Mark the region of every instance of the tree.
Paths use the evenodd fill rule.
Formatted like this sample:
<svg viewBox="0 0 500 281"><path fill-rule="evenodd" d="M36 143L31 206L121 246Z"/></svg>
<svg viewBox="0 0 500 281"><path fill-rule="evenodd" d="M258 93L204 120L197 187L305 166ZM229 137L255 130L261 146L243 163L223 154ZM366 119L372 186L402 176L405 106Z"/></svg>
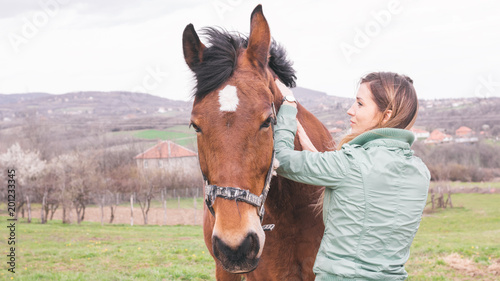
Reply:
<svg viewBox="0 0 500 281"><path fill-rule="evenodd" d="M2 171L13 169L17 172L15 177L16 183L16 219L18 216L18 212L25 205L27 199L34 194L34 185L36 184L36 180L41 176L46 166L46 162L40 159L40 155L38 151L24 151L17 142L8 149L6 153L0 155L0 165L6 168Z"/></svg>
<svg viewBox="0 0 500 281"><path fill-rule="evenodd" d="M62 205L63 209L63 214L62 223L71 223L69 216L70 211L71 213L72 201L71 194L69 191L71 178L72 174L73 176L75 163L77 162L77 157L73 154L62 154L52 159L50 163L51 167L54 171L56 177L57 189L59 192L59 201Z"/></svg>
<svg viewBox="0 0 500 281"><path fill-rule="evenodd" d="M142 170L139 174L139 183L136 190L136 200L140 205L144 220L144 224L147 225L148 223L148 214L151 205L151 201L154 197L155 193L159 190L163 179L162 171L154 169L155 170Z"/></svg>

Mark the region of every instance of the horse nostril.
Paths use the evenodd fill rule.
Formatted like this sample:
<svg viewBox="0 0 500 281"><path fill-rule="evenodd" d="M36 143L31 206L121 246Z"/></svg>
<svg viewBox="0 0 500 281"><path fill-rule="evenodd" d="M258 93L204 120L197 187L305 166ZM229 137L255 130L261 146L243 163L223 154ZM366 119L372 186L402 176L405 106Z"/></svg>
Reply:
<svg viewBox="0 0 500 281"><path fill-rule="evenodd" d="M216 258L220 260L226 260L237 263L246 261L247 260L251 260L256 258L260 248L259 237L254 233L249 233L245 238L240 245L235 248L229 246L216 236L213 237L213 252Z"/></svg>
<svg viewBox="0 0 500 281"><path fill-rule="evenodd" d="M256 233L250 233L245 239L240 247L244 253L248 253L246 255L248 259L254 259L257 255L259 251L260 246L259 242L259 238Z"/></svg>

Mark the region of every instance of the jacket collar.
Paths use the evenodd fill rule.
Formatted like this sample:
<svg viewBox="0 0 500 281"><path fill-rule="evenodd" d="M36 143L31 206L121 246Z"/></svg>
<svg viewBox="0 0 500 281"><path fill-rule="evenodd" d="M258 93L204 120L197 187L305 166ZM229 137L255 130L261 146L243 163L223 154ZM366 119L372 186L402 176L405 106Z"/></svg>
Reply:
<svg viewBox="0 0 500 281"><path fill-rule="evenodd" d="M349 142L350 145L359 145L365 147L377 146L398 147L404 149L410 149L410 147L413 143L415 139L414 135L411 131L402 129L392 128L380 128L368 131L358 136Z"/></svg>

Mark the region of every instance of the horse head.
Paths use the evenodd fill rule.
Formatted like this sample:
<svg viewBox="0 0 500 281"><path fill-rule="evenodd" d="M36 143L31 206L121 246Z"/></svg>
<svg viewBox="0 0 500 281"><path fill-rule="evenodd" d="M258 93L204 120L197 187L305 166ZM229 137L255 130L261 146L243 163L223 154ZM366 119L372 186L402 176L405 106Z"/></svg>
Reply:
<svg viewBox="0 0 500 281"><path fill-rule="evenodd" d="M207 27L204 31L210 43L206 46L201 42L192 24L186 26L183 35L183 49L186 62L195 75L197 82L191 117L191 125L196 129L200 165L202 172L210 186L230 188L234 191L248 192L257 198L263 193L273 159L273 124L277 107L281 104L282 96L274 80L278 78L287 86L292 87L295 83L295 75L283 49L272 40L268 24L259 5L252 11L250 33L248 38L239 34ZM210 207L211 214L205 210L212 227L205 229L205 235L211 235L207 242L207 246L224 270L233 273L243 273L252 271L256 268L263 250L265 239L264 231L261 225L260 207L248 201L222 196L215 196Z"/></svg>

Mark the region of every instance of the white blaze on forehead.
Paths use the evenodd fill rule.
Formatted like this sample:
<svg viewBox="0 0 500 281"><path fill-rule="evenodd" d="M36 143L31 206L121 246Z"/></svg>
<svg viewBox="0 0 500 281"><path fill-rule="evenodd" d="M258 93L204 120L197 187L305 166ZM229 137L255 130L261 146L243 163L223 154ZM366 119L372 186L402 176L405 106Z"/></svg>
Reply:
<svg viewBox="0 0 500 281"><path fill-rule="evenodd" d="M220 110L223 111L227 111L232 112L236 111L238 104L239 100L237 94L237 89L236 87L231 85L227 85L225 88L220 91L219 92L219 96Z"/></svg>

